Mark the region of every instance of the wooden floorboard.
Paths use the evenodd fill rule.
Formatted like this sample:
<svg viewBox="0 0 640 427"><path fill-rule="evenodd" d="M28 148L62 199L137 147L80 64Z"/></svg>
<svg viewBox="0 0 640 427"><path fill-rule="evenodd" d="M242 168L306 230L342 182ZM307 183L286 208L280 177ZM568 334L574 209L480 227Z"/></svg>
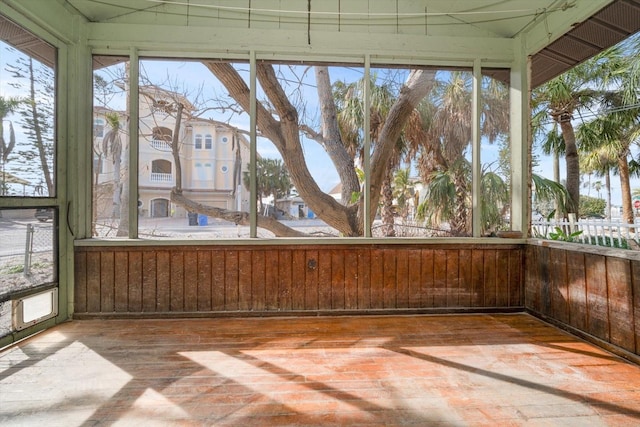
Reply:
<svg viewBox="0 0 640 427"><path fill-rule="evenodd" d="M96 320L74 321L46 331L0 353L0 425L69 426L153 425L164 426L330 426L337 425L504 426L537 425L609 426L640 425L640 368L525 314L484 315L181 319L161 320Z"/></svg>

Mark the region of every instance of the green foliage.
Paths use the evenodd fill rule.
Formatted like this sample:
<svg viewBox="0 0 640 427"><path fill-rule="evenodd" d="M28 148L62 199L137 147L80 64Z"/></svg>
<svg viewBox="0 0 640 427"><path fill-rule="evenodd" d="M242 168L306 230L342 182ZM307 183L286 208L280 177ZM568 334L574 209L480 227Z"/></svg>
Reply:
<svg viewBox="0 0 640 427"><path fill-rule="evenodd" d="M560 227L556 226L554 232L549 232L549 236L551 240L555 240L569 242L575 242L577 236L581 235L583 232L582 230L576 231L568 234Z"/></svg>
<svg viewBox="0 0 640 427"><path fill-rule="evenodd" d="M620 239L612 238L608 236L589 236L588 244L600 246L605 247L610 247L620 249L630 249L629 245L626 239Z"/></svg>
<svg viewBox="0 0 640 427"><path fill-rule="evenodd" d="M257 189L256 195L262 206L261 199L264 197L273 196L274 200L274 204L277 199L290 195L293 187L289 174L281 159L259 158L256 163ZM248 171L244 171L243 179L244 184L248 190L250 186L250 176Z"/></svg>
<svg viewBox="0 0 640 427"><path fill-rule="evenodd" d="M606 202L604 199L582 195L581 194L579 211L582 217L604 217L604 214L606 206Z"/></svg>

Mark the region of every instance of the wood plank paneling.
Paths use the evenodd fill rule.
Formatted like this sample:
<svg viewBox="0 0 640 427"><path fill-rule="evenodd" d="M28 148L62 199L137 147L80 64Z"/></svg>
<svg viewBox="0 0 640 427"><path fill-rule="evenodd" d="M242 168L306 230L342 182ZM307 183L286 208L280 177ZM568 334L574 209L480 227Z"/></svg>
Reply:
<svg viewBox="0 0 640 427"><path fill-rule="evenodd" d="M422 289L422 279L421 275L422 271L422 251L419 249L409 251L407 260L408 266L407 280L408 292L408 308L417 308L421 307Z"/></svg>
<svg viewBox="0 0 640 427"><path fill-rule="evenodd" d="M176 312L183 312L185 307L184 304L184 252L180 251L172 251L170 258L170 275L171 279L170 288L170 303L169 310Z"/></svg>
<svg viewBox="0 0 640 427"><path fill-rule="evenodd" d="M606 342L618 349L640 355L639 335L640 321L640 291L639 287L640 261L631 260L612 251L609 255L606 250L583 251L531 245L526 249L525 300L526 308L547 316L554 321L569 326ZM553 304L545 300L546 295L552 295Z"/></svg>
<svg viewBox="0 0 640 427"><path fill-rule="evenodd" d="M434 260L435 254L433 250L429 249L422 249L421 254L421 289L420 293L421 307L429 308L434 306L434 291L435 286L434 271Z"/></svg>
<svg viewBox="0 0 640 427"><path fill-rule="evenodd" d="M265 251L265 258L265 310L279 310L279 288L278 265L279 251Z"/></svg>
<svg viewBox="0 0 640 427"><path fill-rule="evenodd" d="M344 298L345 304L345 309L353 310L358 308L358 284L357 280L358 272L358 255L356 251L347 250L343 251L345 263L344 262L345 269L344 274L345 294Z"/></svg>
<svg viewBox="0 0 640 427"><path fill-rule="evenodd" d="M212 268L211 251L198 251L197 255L198 273L197 279L198 293L197 303L198 305L198 311L212 311Z"/></svg>
<svg viewBox="0 0 640 427"><path fill-rule="evenodd" d="M238 252L238 310L245 311L252 310L252 285L253 287L252 278L252 252L248 250L242 250Z"/></svg>
<svg viewBox="0 0 640 427"><path fill-rule="evenodd" d="M370 281L371 309L381 309L384 305L383 289L384 285L383 250L375 248L371 252L370 277L371 283Z"/></svg>
<svg viewBox="0 0 640 427"><path fill-rule="evenodd" d="M396 272L396 251L389 249L385 249L383 252L383 308L392 309L397 307L397 292L396 285L397 287Z"/></svg>
<svg viewBox="0 0 640 427"><path fill-rule="evenodd" d="M549 284L550 288L551 308L551 315L556 319L564 323L568 323L569 319L568 291L567 280L567 274L566 251L554 249L550 251L550 279Z"/></svg>
<svg viewBox="0 0 640 427"><path fill-rule="evenodd" d="M484 263L484 270L483 274L484 280L484 307L495 307L497 304L497 283L496 264L496 250L486 250L483 257Z"/></svg>
<svg viewBox="0 0 640 427"><path fill-rule="evenodd" d="M87 285L87 312L94 313L99 313L101 310L101 296L100 282L101 274L100 270L101 264L100 265L101 252L89 252L86 259L87 265L86 269L87 279L86 281Z"/></svg>
<svg viewBox="0 0 640 427"><path fill-rule="evenodd" d="M76 252L74 256L74 277L75 289L74 296L74 312L84 313L87 312L87 253L81 252Z"/></svg>
<svg viewBox="0 0 640 427"><path fill-rule="evenodd" d="M156 288L157 268L156 269L157 260L155 251L151 252L144 251L142 255L142 312L155 312L157 300Z"/></svg>
<svg viewBox="0 0 640 427"><path fill-rule="evenodd" d="M278 277L279 283L279 303L282 310L292 310L292 304L292 250L279 250L279 267L278 269L279 273Z"/></svg>
<svg viewBox="0 0 640 427"><path fill-rule="evenodd" d="M371 296L370 287L371 279L370 275L371 255L369 250L360 248L356 250L358 258L358 269L357 278L358 308L364 310L371 308Z"/></svg>
<svg viewBox="0 0 640 427"><path fill-rule="evenodd" d="M409 268L408 264L410 251L407 249L400 249L396 251L396 268L395 272L396 292L395 290L396 298L396 308L409 308L409 295L408 272Z"/></svg>
<svg viewBox="0 0 640 427"><path fill-rule="evenodd" d="M195 312L198 308L198 258L197 251L194 250L184 251L184 312Z"/></svg>
<svg viewBox="0 0 640 427"><path fill-rule="evenodd" d="M607 289L606 259L603 255L585 254L586 272L587 300L587 331L593 335L606 341L609 341L609 311L607 297L608 294Z"/></svg>
<svg viewBox="0 0 640 427"><path fill-rule="evenodd" d="M446 250L446 291L445 289L446 297L445 299L446 303L446 307L459 307L459 302L460 289L459 282L459 262L460 262L458 250Z"/></svg>
<svg viewBox="0 0 640 427"><path fill-rule="evenodd" d="M584 253L579 252L567 251L566 257L567 267L567 280L569 300L569 324L572 326L581 330L586 330L587 310L586 278Z"/></svg>
<svg viewBox="0 0 640 427"><path fill-rule="evenodd" d="M129 304L128 298L129 294L128 285L129 265L128 252L119 251L114 253L114 262L115 266L114 277L114 299L115 297L114 306L114 312L127 312Z"/></svg>
<svg viewBox="0 0 640 427"><path fill-rule="evenodd" d="M292 254L292 259L291 263L292 269L291 298L292 310L304 310L305 298L304 290L306 263L306 256L304 248L299 250L294 250Z"/></svg>
<svg viewBox="0 0 640 427"><path fill-rule="evenodd" d="M306 310L317 310L319 306L318 277L319 273L318 268L318 251L310 250L305 252L306 256L305 263L306 266L304 288L305 294L305 302L304 306Z"/></svg>
<svg viewBox="0 0 640 427"><path fill-rule="evenodd" d="M433 297L433 307L446 307L447 301L447 250L434 250L434 258L433 279L434 285L432 289Z"/></svg>
<svg viewBox="0 0 640 427"><path fill-rule="evenodd" d="M331 266L332 254L330 251L319 251L318 256L318 307L322 310L331 310L332 306L332 270Z"/></svg>
<svg viewBox="0 0 640 427"><path fill-rule="evenodd" d="M484 250L473 249L471 255L472 259L471 262L471 278L472 294L471 303L472 307L484 307L485 290L484 281Z"/></svg>
<svg viewBox="0 0 640 427"><path fill-rule="evenodd" d="M630 264L628 260L610 257L606 258L607 280L607 285L608 313L610 324L616 327L610 327L610 339L612 343L631 352L635 351L634 323L633 318L633 302L631 274Z"/></svg>
<svg viewBox="0 0 640 427"><path fill-rule="evenodd" d="M509 306L509 251L499 250L496 253L496 306L500 307Z"/></svg>
<svg viewBox="0 0 640 427"><path fill-rule="evenodd" d="M129 254L128 290L128 306L129 312L142 312L142 283L143 279L142 260L142 253L138 251L130 251Z"/></svg>
<svg viewBox="0 0 640 427"><path fill-rule="evenodd" d="M225 252L225 282L224 280L225 288L225 300L224 311L236 311L239 309L238 290L239 271L238 258L238 250L230 250Z"/></svg>
<svg viewBox="0 0 640 427"><path fill-rule="evenodd" d="M225 251L212 251L211 255L212 273L212 310L217 311L221 311L225 309Z"/></svg>
<svg viewBox="0 0 640 427"><path fill-rule="evenodd" d="M159 251L156 253L157 259L157 300L156 307L157 311L162 312L170 311L171 307L171 272L170 253L167 251Z"/></svg>
<svg viewBox="0 0 640 427"><path fill-rule="evenodd" d="M550 280L550 250L547 248L538 248L537 257L538 264L540 268L538 273L539 285L539 299L538 303L540 312L548 316L552 316L552 310Z"/></svg>
<svg viewBox="0 0 640 427"><path fill-rule="evenodd" d="M266 304L265 267L265 251L255 251L249 255L251 266L251 286L250 290L251 300L251 310L258 311L264 311Z"/></svg>
<svg viewBox="0 0 640 427"><path fill-rule="evenodd" d="M509 288L508 290L509 294L508 306L513 307L523 306L523 278L524 276L522 267L524 263L523 251L519 250L509 250L509 276L508 280Z"/></svg>
<svg viewBox="0 0 640 427"><path fill-rule="evenodd" d="M341 310L345 309L345 267L344 252L341 250L332 249L331 252L331 268L332 272L331 281L331 308L335 310Z"/></svg>
<svg viewBox="0 0 640 427"><path fill-rule="evenodd" d="M473 290L472 281L472 251L468 249L462 249L458 251L459 255L459 263L458 267L459 271L459 279L458 281L460 293L458 299L458 303L460 307L470 307L472 306L471 302Z"/></svg>
<svg viewBox="0 0 640 427"><path fill-rule="evenodd" d="M369 247L321 246L261 247L239 246L230 247L212 246L162 246L156 248L120 247L79 249L76 254L76 313L205 313L213 311L248 312L304 310L308 311L397 309L411 309L485 307L484 295L495 295L489 307L508 307L512 305L512 297L496 299L497 264L503 270L510 289L521 285L510 282L522 277L522 247L509 249L521 254L512 259L508 251L504 251L506 264L496 261L496 248L430 247L373 245Z"/></svg>
<svg viewBox="0 0 640 427"><path fill-rule="evenodd" d="M114 252L104 252L101 254L100 267L100 295L101 301L100 305L101 309L100 311L106 313L113 312L115 309L114 299L115 301L114 276L115 272L114 257Z"/></svg>
<svg viewBox="0 0 640 427"><path fill-rule="evenodd" d="M631 284L633 296L634 318L634 325L635 347L635 354L640 355L640 261L633 261L631 264L632 278L632 282Z"/></svg>

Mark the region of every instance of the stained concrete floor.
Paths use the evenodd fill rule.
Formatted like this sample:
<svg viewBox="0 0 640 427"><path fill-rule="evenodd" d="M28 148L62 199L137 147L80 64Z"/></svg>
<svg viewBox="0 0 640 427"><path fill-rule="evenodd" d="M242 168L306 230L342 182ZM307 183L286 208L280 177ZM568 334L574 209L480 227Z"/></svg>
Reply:
<svg viewBox="0 0 640 427"><path fill-rule="evenodd" d="M640 425L640 368L525 314L499 315L397 316L185 319L179 320L87 320L70 322L51 329L0 353L0 426L330 426L635 426Z"/></svg>

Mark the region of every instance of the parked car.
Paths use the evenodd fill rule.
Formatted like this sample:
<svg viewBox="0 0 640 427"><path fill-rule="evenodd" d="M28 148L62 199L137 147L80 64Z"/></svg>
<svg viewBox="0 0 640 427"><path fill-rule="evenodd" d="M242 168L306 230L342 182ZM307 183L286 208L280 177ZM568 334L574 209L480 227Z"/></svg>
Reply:
<svg viewBox="0 0 640 427"><path fill-rule="evenodd" d="M51 208L37 208L34 215L37 220L41 222L45 222L49 220L53 220L54 214L54 210Z"/></svg>

